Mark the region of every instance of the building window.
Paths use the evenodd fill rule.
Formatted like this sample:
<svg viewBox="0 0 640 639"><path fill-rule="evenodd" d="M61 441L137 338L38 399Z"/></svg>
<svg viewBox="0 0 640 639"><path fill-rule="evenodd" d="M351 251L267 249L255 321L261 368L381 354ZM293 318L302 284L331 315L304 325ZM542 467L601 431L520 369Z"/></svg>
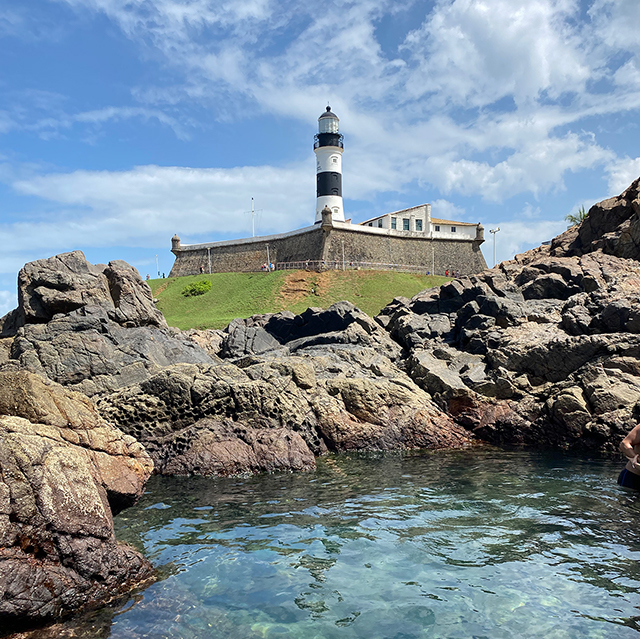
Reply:
<svg viewBox="0 0 640 639"><path fill-rule="evenodd" d="M410 225L410 223L409 219L404 218L403 221L403 230L408 231L410 228L409 223Z"/></svg>
<svg viewBox="0 0 640 639"><path fill-rule="evenodd" d="M416 227L416 231L422 231L423 229L423 221L420 219L416 219L416 223L415 221Z"/></svg>
<svg viewBox="0 0 640 639"><path fill-rule="evenodd" d="M454 226L451 227L451 231L452 233L456 232L456 227Z"/></svg>
<svg viewBox="0 0 640 639"><path fill-rule="evenodd" d="M370 222L369 224L368 222L368 226L371 227L374 225Z"/></svg>
<svg viewBox="0 0 640 639"><path fill-rule="evenodd" d="M379 219L377 224L378 228L382 228L383 226L383 220L381 219Z"/></svg>
<svg viewBox="0 0 640 639"><path fill-rule="evenodd" d="M396 230L397 228L397 218L393 217L391 217L391 229Z"/></svg>
<svg viewBox="0 0 640 639"><path fill-rule="evenodd" d="M437 225L435 227L435 232L440 232L440 227L441 226Z"/></svg>

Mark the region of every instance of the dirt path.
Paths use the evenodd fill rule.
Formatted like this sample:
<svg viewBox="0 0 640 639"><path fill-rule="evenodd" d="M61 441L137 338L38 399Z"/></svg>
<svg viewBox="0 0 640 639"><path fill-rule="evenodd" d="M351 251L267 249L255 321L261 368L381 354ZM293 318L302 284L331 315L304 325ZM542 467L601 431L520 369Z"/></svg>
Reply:
<svg viewBox="0 0 640 639"><path fill-rule="evenodd" d="M313 295L322 296L329 290L331 281L331 276L329 272L301 271L294 271L286 275L279 296L279 301L284 305L291 304Z"/></svg>

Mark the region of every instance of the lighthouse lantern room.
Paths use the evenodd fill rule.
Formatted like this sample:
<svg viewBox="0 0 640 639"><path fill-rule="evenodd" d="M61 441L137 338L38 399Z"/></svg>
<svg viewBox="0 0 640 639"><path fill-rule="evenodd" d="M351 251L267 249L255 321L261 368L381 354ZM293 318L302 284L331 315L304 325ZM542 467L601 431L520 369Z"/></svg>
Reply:
<svg viewBox="0 0 640 639"><path fill-rule="evenodd" d="M327 106L325 112L318 118L319 132L315 136L314 147L317 163L317 198L315 223L322 222L322 211L326 206L332 211L332 220L345 222L342 197L342 167L343 137L339 132L339 118L331 111L331 107Z"/></svg>

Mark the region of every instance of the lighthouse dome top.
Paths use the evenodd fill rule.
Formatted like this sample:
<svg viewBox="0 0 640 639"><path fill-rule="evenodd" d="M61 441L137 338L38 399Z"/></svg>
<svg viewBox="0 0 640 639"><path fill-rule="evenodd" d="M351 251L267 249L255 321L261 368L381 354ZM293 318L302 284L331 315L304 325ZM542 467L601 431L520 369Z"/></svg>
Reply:
<svg viewBox="0 0 640 639"><path fill-rule="evenodd" d="M339 118L331 111L331 107L327 106L325 111L321 115L318 119L319 125L319 133L338 133L339 129Z"/></svg>

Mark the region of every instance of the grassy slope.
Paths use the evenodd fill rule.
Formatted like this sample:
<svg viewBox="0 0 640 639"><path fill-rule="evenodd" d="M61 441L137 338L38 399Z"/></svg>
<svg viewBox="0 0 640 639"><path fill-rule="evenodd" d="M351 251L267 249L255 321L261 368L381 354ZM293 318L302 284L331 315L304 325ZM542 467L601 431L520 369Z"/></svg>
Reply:
<svg viewBox="0 0 640 639"><path fill-rule="evenodd" d="M149 281L155 298L159 299L158 306L170 325L181 329L196 328L224 328L233 318L280 311L287 309L299 314L310 306L327 307L336 301L348 300L372 316L395 297L401 295L409 297L426 288L442 284L448 278L383 271L330 271L323 273L313 273L302 271L289 272L279 271L272 273L219 273ZM202 279L211 280L212 290L201 296L185 297L180 294L186 285Z"/></svg>

